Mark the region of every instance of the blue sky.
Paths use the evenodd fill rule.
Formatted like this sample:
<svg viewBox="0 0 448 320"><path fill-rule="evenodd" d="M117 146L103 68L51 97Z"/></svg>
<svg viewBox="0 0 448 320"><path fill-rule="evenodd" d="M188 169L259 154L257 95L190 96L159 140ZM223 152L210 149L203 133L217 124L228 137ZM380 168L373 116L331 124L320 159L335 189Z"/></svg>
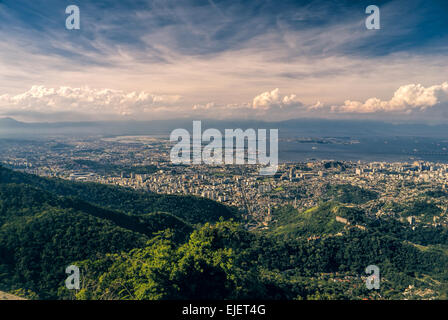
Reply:
<svg viewBox="0 0 448 320"><path fill-rule="evenodd" d="M444 118L448 101L447 64L448 34L448 1L396 0L353 1L227 1L207 0L185 1L112 1L2 0L0 6L0 115L30 120L55 120L194 117L282 119L313 116L326 117L427 120ZM76 4L81 11L81 30L65 29L65 7ZM372 3L380 8L381 30L365 29L366 7Z"/></svg>

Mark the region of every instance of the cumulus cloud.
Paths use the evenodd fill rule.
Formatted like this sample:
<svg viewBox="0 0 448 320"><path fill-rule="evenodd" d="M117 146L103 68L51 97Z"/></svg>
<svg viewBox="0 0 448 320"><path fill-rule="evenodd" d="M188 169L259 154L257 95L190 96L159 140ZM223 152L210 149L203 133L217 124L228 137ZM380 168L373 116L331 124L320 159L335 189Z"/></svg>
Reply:
<svg viewBox="0 0 448 320"><path fill-rule="evenodd" d="M248 119L271 120L284 120L299 116L303 116L310 107L301 102L295 94L284 95L280 93L279 87L269 91L263 92L257 95L249 101L229 104L212 102L199 104L194 104L190 109L190 115L195 116L219 119Z"/></svg>
<svg viewBox="0 0 448 320"><path fill-rule="evenodd" d="M94 89L89 87L75 88L69 87L49 88L42 86L32 86L31 89L23 93L15 95L6 94L0 95L0 114L7 114L11 112L29 111L48 114L70 112L68 113L97 114L100 118L102 114L115 115L137 115L141 113L150 112L152 108L163 106L172 105L180 100L180 96L174 95L155 95L144 91L136 92L126 92L121 90L105 89Z"/></svg>
<svg viewBox="0 0 448 320"><path fill-rule="evenodd" d="M426 87L420 84L410 84L399 87L394 93L390 100L382 100L378 98L369 98L363 102L359 101L347 100L341 105L332 105L318 101L314 104L308 103L302 103L296 94L282 95L278 88L264 92L254 97L251 102L238 104L217 105L213 103L194 107L195 110L208 111L211 116L231 117L238 113L238 117L274 120L281 120L302 117L327 117L331 114L335 117L349 115L354 113L370 115L374 116L386 113L398 115L409 114L413 111L418 111L421 113L433 107L440 105L448 101L448 82L443 82L442 84Z"/></svg>
<svg viewBox="0 0 448 320"><path fill-rule="evenodd" d="M193 105L193 110L209 110L215 107L215 103L213 102L209 102L211 103L201 104L197 104Z"/></svg>
<svg viewBox="0 0 448 320"><path fill-rule="evenodd" d="M337 106L332 106L332 111L350 113L368 113L385 112L408 113L414 110L422 111L448 101L448 82L445 82L439 85L434 85L429 87L425 87L420 84L410 84L402 86L396 90L392 98L386 101L376 98L368 98L365 102L346 100L343 105Z"/></svg>
<svg viewBox="0 0 448 320"><path fill-rule="evenodd" d="M254 98L252 102L252 109L260 109L265 110L273 108L281 108L279 109L285 108L302 106L302 104L294 94L282 96L278 88L271 91L264 92Z"/></svg>
<svg viewBox="0 0 448 320"><path fill-rule="evenodd" d="M104 120L129 118L134 119L167 119L192 117L196 118L235 119L283 120L304 117L345 117L354 115L372 117L386 114L400 116L404 114L418 114L411 111L419 111L419 117L424 111L432 108L442 110L441 108L433 108L448 101L448 81L441 84L425 87L420 84L410 84L399 87L395 92L390 100L383 100L376 98L370 98L364 101L358 101L346 100L343 104L333 105L319 101L313 104L309 103L302 103L296 94L281 94L279 88L263 92L251 99L238 103L229 103L206 102L191 103L184 99L196 100L191 97L181 97L177 95L159 95L142 91L129 91L109 89L96 89L88 87L62 87L54 88L42 86L33 86L29 90L19 94L6 94L0 95L0 116L11 116L34 121L42 121L44 115L46 121Z"/></svg>

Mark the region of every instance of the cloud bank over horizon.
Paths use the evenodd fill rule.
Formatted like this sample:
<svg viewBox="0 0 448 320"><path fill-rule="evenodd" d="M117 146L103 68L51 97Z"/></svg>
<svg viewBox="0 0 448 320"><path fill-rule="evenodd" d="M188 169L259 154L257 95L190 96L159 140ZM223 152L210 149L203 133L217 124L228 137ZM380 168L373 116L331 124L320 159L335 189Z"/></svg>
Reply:
<svg viewBox="0 0 448 320"><path fill-rule="evenodd" d="M347 100L340 104L327 104L317 101L313 104L304 104L295 93L282 94L279 88L260 93L251 100L232 104L221 104L216 102L200 103L191 105L186 98L180 95L166 95L156 94L144 91L127 91L104 88L99 89L87 87L76 88L65 86L54 88L42 86L33 86L27 91L17 94L6 94L0 95L0 116L36 121L59 120L65 121L76 120L118 120L129 119L140 120L197 117L207 117L219 119L238 119L281 120L304 117L313 117L336 118L342 115L363 115L382 116L386 114L399 117L413 114L419 117L434 109L441 109L448 113L448 81L427 87L420 84L409 84L399 87L394 93L391 99L387 100L371 97L363 101Z"/></svg>
<svg viewBox="0 0 448 320"><path fill-rule="evenodd" d="M331 110L337 112L366 113L385 112L408 113L414 110L422 111L448 101L448 82L445 82L439 85L434 85L429 87L425 87L420 84L411 84L402 86L396 90L393 96L390 100L386 101L376 98L368 98L365 102L346 100L342 106L332 106Z"/></svg>

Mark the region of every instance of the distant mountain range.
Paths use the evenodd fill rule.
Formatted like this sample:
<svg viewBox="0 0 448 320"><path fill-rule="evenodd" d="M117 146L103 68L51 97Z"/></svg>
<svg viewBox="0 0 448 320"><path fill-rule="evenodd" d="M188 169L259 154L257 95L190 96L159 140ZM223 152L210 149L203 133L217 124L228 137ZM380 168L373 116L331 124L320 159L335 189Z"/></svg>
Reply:
<svg viewBox="0 0 448 320"><path fill-rule="evenodd" d="M231 129L264 128L268 129L275 128L279 129L280 137L302 136L311 137L361 137L384 136L406 136L448 138L448 125L434 125L414 123L393 123L364 120L336 120L314 119L295 119L278 122L248 121L235 121L202 119L202 129L211 128L216 128L222 131L227 128ZM100 121L78 122L42 122L28 123L17 121L11 118L0 118L0 138L28 138L37 139L52 136L74 136L78 137L93 136L138 135L169 135L171 131L177 128L185 128L191 132L193 119L158 120L150 121Z"/></svg>

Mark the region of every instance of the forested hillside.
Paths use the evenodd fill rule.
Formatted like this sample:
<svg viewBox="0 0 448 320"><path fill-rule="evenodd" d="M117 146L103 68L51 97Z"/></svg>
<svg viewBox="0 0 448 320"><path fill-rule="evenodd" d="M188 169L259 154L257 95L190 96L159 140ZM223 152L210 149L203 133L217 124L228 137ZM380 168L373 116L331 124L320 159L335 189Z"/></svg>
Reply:
<svg viewBox="0 0 448 320"><path fill-rule="evenodd" d="M171 229L173 240L177 242L184 241L195 225L208 221L216 221L221 217L228 218L235 217L234 211L213 201L191 197L167 196L138 192L128 189L102 185L76 183L55 179L48 179L13 171L0 167L0 289L11 290L22 288L38 293L40 298L56 298L58 288L65 277L65 267L77 260L97 257L106 253L116 253L141 247L158 231Z"/></svg>
<svg viewBox="0 0 448 320"><path fill-rule="evenodd" d="M414 228L393 218L375 218L368 216L355 204L347 205L345 200L350 198L351 189L344 187L344 204L336 201L325 202L311 209L303 210L287 206L273 209L271 225L265 230L248 231L238 218L237 212L213 201L191 197L168 196L139 192L128 189L89 183L76 183L53 179L46 179L0 168L0 290L30 298L51 299L412 299L448 299L448 234L445 227ZM76 264L82 272L81 290L67 290L64 286L65 266ZM365 284L365 268L373 263L381 269L381 289L368 291ZM355 202L359 202L360 190L354 190ZM418 205L403 210L418 210Z"/></svg>
<svg viewBox="0 0 448 320"><path fill-rule="evenodd" d="M160 211L168 212L192 224L203 223L210 221L216 221L220 217L227 219L232 218L236 218L234 211L225 206L211 200L189 196L184 196L162 195L145 192L141 192L122 187L90 183L69 182L61 179L49 179L18 172L14 172L0 166L0 184L6 184L15 183L23 185L29 185L59 196L72 197L106 208L123 211L124 212L137 215Z"/></svg>

